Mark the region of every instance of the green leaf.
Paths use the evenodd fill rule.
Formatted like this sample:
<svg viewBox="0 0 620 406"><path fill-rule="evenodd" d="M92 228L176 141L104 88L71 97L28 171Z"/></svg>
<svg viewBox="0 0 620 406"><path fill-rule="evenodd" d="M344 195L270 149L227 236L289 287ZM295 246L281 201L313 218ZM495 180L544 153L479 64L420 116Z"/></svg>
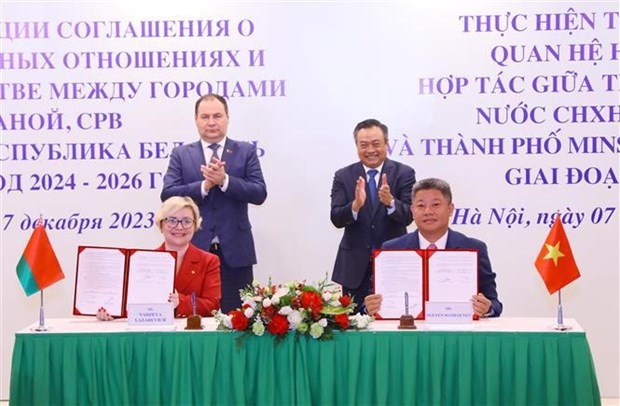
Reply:
<svg viewBox="0 0 620 406"><path fill-rule="evenodd" d="M340 306L326 306L328 305L324 306L323 307L320 313L322 314L329 315L334 315L347 313L349 311L348 308L347 308Z"/></svg>

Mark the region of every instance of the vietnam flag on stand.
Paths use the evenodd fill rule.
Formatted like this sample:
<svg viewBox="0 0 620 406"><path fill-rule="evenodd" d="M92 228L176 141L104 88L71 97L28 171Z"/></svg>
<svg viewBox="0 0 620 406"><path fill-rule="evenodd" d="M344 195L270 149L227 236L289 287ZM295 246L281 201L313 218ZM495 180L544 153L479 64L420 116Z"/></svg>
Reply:
<svg viewBox="0 0 620 406"><path fill-rule="evenodd" d="M552 294L581 276L574 258L559 215L555 219L554 223L538 256L535 262L535 266L542 278L550 294Z"/></svg>
<svg viewBox="0 0 620 406"><path fill-rule="evenodd" d="M29 296L51 285L65 277L52 247L41 220L39 220L22 255L16 268L17 275L27 296Z"/></svg>

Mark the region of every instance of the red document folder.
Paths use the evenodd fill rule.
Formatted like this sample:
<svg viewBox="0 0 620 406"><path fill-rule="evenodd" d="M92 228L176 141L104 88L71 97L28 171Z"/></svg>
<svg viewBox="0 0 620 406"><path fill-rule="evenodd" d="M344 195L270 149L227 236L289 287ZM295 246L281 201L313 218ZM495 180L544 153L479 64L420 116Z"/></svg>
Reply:
<svg viewBox="0 0 620 406"><path fill-rule="evenodd" d="M478 292L478 270L479 264L478 251L474 249L454 249L436 250L411 249L407 250L373 250L373 280L374 284L373 288L374 292L384 294L377 286L377 272L399 272L398 259L392 261L394 266L386 267L386 269L377 269L378 257L381 255L399 255L397 254L389 254L402 252L415 254L419 257L421 268L421 274L422 282L419 286L417 291L415 286L389 286L392 292L401 290L411 292L412 297L421 297L422 301L421 306L419 311L411 314L418 320L425 320L425 303L430 300L437 301L469 301L471 296ZM466 292L467 295L450 300L450 292L443 292L441 286L440 279L436 279L435 286L433 286L433 280L443 268L451 266L449 261L441 261L452 254L460 252L471 252L475 257L475 269L471 271L476 272L475 279L475 292ZM388 319L398 319L401 314L392 314L388 316L379 314L377 318ZM398 275L390 276L388 273L385 278L398 280ZM437 258L434 262L431 258L435 255L440 256L444 256L444 258ZM404 297L402 303L402 315L405 312ZM401 267L401 271L408 270ZM459 274L452 274L453 277ZM433 265L436 263L441 265Z"/></svg>
<svg viewBox="0 0 620 406"><path fill-rule="evenodd" d="M176 252L113 247L83 246L78 246L73 308L73 315L96 315L97 310L104 306L110 315L116 317L127 317L127 299L132 289L129 285L132 260L136 253L146 253L155 260L161 255L164 260L168 256L172 256L174 265L170 267L169 276L172 281L169 292L174 290L174 275L176 268Z"/></svg>

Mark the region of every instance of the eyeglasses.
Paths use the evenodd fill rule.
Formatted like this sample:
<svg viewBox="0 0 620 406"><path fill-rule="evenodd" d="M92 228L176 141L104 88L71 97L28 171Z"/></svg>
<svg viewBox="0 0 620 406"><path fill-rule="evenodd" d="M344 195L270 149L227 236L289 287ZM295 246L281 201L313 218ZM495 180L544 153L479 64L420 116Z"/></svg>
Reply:
<svg viewBox="0 0 620 406"><path fill-rule="evenodd" d="M184 229L192 227L194 223L194 219L187 217L180 218L172 217L167 217L163 219L167 225L172 228L177 228L180 223L181 227L182 228Z"/></svg>

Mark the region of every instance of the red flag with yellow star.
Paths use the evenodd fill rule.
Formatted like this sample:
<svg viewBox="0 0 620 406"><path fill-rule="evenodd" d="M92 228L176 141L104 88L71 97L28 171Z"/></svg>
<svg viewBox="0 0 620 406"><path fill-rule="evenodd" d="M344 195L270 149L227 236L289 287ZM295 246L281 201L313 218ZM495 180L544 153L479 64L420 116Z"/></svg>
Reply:
<svg viewBox="0 0 620 406"><path fill-rule="evenodd" d="M572 253L571 248L563 227L559 214L555 219L554 223L541 249L535 262L535 266L542 278L550 294L554 293L581 276Z"/></svg>

